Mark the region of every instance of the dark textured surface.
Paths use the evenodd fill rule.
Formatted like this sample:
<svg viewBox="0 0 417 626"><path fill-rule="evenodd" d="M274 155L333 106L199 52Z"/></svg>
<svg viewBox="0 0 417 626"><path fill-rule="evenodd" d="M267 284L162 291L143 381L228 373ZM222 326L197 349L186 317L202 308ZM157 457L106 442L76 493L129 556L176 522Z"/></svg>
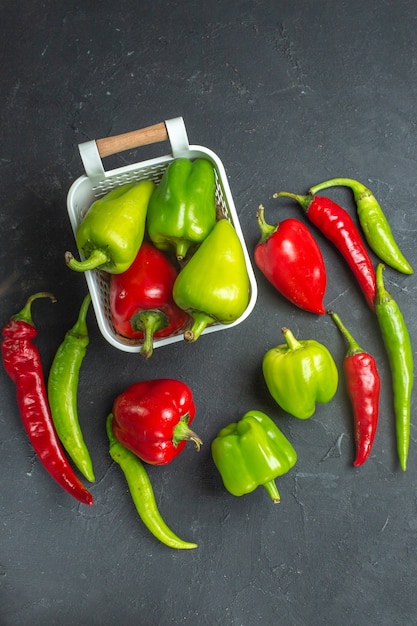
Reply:
<svg viewBox="0 0 417 626"><path fill-rule="evenodd" d="M102 338L91 311L89 317L91 342L82 370L79 393L79 416L95 465L94 507L79 506L55 485L35 458L21 425L11 381L1 374L0 437L0 622L1 626L97 624L189 624L249 626L256 623L290 625L417 624L416 578L417 574L416 437L413 412L408 471L402 474L396 459L389 369L375 320L337 251L316 233L328 267L327 305L338 311L360 343L377 357L383 383L380 423L371 458L363 467L354 470L351 412L342 377L337 396L305 423L283 414L268 396L261 374L263 352L281 342L280 327L287 324L300 338L315 338L329 346L340 368L346 347L330 319L301 312L279 297L257 271L259 295L254 312L241 326L203 337L193 346L178 344L157 350L149 363L114 349ZM58 304L38 301L32 310L39 331L38 344L46 371L66 331L74 322L86 288L84 277L70 272L63 261L64 251L75 247L66 209L66 194L72 182L83 173L77 145L86 140L120 133L182 115L191 141L214 150L225 166L250 254L258 238L255 213L262 201L269 221L302 214L294 202L271 199L277 189L304 193L312 184L336 175L362 179L377 194L405 254L416 267L416 37L417 9L414 1L301 1L182 2L154 0L150 3L94 1L57 3L48 1L0 3L1 42L0 269L2 324L21 307L29 294L46 289L56 293ZM190 446L170 467L149 469L160 509L170 526L186 539L200 543L197 551L176 552L155 541L137 517L120 471L108 455L104 422L114 397L133 381L164 376L180 377L193 388L198 411L194 426L206 443L198 457ZM279 481L282 503L273 507L262 489L238 499L225 492L210 457L210 442L220 428L253 407L273 415L299 452L297 466ZM404 312L413 342L417 346L416 279L386 269L386 284ZM135 162L167 150L164 145L120 154L118 164ZM343 190L331 194L355 215L350 194Z"/></svg>

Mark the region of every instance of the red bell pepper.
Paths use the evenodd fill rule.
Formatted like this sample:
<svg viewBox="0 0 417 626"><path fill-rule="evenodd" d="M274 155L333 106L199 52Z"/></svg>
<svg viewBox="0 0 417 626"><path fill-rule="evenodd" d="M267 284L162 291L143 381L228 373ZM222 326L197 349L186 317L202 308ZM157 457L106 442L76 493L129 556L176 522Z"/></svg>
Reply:
<svg viewBox="0 0 417 626"><path fill-rule="evenodd" d="M203 442L189 427L195 416L195 406L191 389L183 382L173 379L158 379L136 383L130 386L114 400L112 411L113 418L112 425L113 433L117 440L142 460L153 465L162 465L171 462L184 448L187 441L193 441L198 451Z"/></svg>
<svg viewBox="0 0 417 626"><path fill-rule="evenodd" d="M147 359L152 355L154 337L162 338L173 335L183 329L188 319L187 313L178 307L172 299L172 288L178 273L175 267L169 260L166 255L147 242L143 242L133 263L125 272L111 275L109 291L109 300L111 316L115 330L124 337L143 340L141 355Z"/></svg>
<svg viewBox="0 0 417 626"><path fill-rule="evenodd" d="M265 222L264 215L264 208L261 204L256 215L261 232L261 239L255 248L254 259L257 266L273 286L287 299L300 308L318 314L325 314L323 299L326 287L326 270L323 257L319 247L309 230L303 223L295 219L286 219L275 225L270 225Z"/></svg>

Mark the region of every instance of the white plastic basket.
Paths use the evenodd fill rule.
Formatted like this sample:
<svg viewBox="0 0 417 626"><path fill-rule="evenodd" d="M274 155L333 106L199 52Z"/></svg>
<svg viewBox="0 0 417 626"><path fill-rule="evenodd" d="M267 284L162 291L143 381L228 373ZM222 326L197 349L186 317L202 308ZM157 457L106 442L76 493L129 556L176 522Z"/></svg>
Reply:
<svg viewBox="0 0 417 626"><path fill-rule="evenodd" d="M114 188L130 182L148 179L158 183L171 161L182 156L191 159L206 158L212 163L216 177L216 202L218 215L226 218L233 224L241 242L246 262L250 285L250 294L248 306L242 316L232 323L226 325L215 323L207 327L201 334L205 334L235 326L247 318L254 308L257 297L257 286L254 274L223 165L219 158L209 149L196 145L189 145L186 129L182 117L177 117L152 126L116 136L86 142L78 145L86 174L78 178L70 187L67 198L67 208L74 235L87 210L96 199ZM126 338L118 334L113 327L109 306L109 274L100 270L85 271L85 275L98 325L103 336L114 347L127 352L139 352L141 348L141 341ZM130 149L169 140L171 147L171 154L107 171L103 167L102 158ZM168 337L154 340L154 348L183 340L183 332ZM79 249L80 259L84 258Z"/></svg>

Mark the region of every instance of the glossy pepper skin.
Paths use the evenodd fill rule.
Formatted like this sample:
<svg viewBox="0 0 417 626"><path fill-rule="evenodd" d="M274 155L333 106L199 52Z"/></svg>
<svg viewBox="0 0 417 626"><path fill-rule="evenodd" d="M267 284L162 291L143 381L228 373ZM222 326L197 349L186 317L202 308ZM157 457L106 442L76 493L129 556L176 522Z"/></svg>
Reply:
<svg viewBox="0 0 417 626"><path fill-rule="evenodd" d="M146 470L141 460L134 454L117 441L113 433L112 424L113 417L111 413L107 418L106 429L109 441L109 453L111 457L120 467L124 474L133 502L140 517L147 528L159 541L171 548L178 549L192 549L198 547L197 544L185 541L176 535L168 526L160 514L156 501L152 485Z"/></svg>
<svg viewBox="0 0 417 626"><path fill-rule="evenodd" d="M319 196L303 196L286 192L279 192L273 197L284 196L289 197L297 201L302 207L307 217L323 234L328 240L332 242L342 255L353 273L366 299L369 308L373 311L376 292L376 285L375 270L360 233L348 212L339 205L328 198Z"/></svg>
<svg viewBox="0 0 417 626"><path fill-rule="evenodd" d="M207 159L197 159L193 161L185 158L178 158L170 163L159 184L152 195L149 205L147 217L147 228L150 239L157 248L166 251L174 251L178 260L183 260L187 255L189 249L199 245L206 237L215 225L216 217L215 184L215 173L212 165Z"/></svg>
<svg viewBox="0 0 417 626"><path fill-rule="evenodd" d="M334 396L338 386L338 371L332 355L324 345L314 340L297 340L289 328L283 327L282 333L286 342L268 351L264 356L262 365L264 378L269 391L276 402L283 410L300 419L306 419L314 415L316 403L328 403Z"/></svg>
<svg viewBox="0 0 417 626"><path fill-rule="evenodd" d="M91 505L93 501L92 495L84 486L74 472L65 455L54 427L50 409L48 401L42 365L39 352L33 342L37 335L37 331L33 323L31 313L31 305L36 299L45 297L55 300L52 294L45 292L40 292L29 297L23 309L9 320L2 330L2 356L5 370L15 384L18 405L23 425L35 452L48 473L63 489L81 503Z"/></svg>
<svg viewBox="0 0 417 626"><path fill-rule="evenodd" d="M233 225L227 219L221 219L180 272L174 284L173 291L173 298L177 305L188 313L192 319L192 325L184 334L184 339L189 342L195 342L208 325L213 323L230 324L237 320L246 310L249 300L249 279L242 246L239 238Z"/></svg>
<svg viewBox="0 0 417 626"><path fill-rule="evenodd" d="M187 441L193 441L198 451L203 442L189 427L195 416L195 406L191 389L181 381L173 379L158 379L136 383L130 386L114 400L112 412L113 418L112 426L114 436L123 445L145 462L155 465L163 465L171 462L184 448Z"/></svg>
<svg viewBox="0 0 417 626"><path fill-rule="evenodd" d="M295 464L297 460L297 455L292 445L271 419L263 412L256 410L251 410L243 415L240 421L231 424L220 430L211 445L212 456L215 464L222 478L225 487L232 495L239 496L250 493L260 486L264 487L272 501L277 504L281 499L275 482L276 478L288 472Z"/></svg>
<svg viewBox="0 0 417 626"><path fill-rule="evenodd" d="M273 286L287 299L295 305L304 310L317 314L325 314L323 299L326 288L326 270L324 260L318 245L308 229L301 221L292 218L286 219L275 225L267 224L264 217L264 208L261 204L256 215L261 234L261 238L254 251L254 259L257 266Z"/></svg>
<svg viewBox="0 0 417 626"><path fill-rule="evenodd" d="M371 452L377 430L379 414L380 386L380 378L375 358L360 346L342 322L339 316L334 311L330 310L328 312L347 343L348 347L343 364L347 389L352 404L354 423L354 435L356 450L356 456L352 464L356 467L362 465L368 458Z"/></svg>
<svg viewBox="0 0 417 626"><path fill-rule="evenodd" d="M90 482L94 482L95 478L90 454L84 439L79 420L77 404L80 369L89 344L89 336L86 318L91 300L91 295L87 294L82 303L76 323L66 334L55 355L50 369L47 386L48 396L53 422L59 438L66 451L78 469Z"/></svg>
<svg viewBox="0 0 417 626"><path fill-rule="evenodd" d="M314 194L324 189L336 186L344 186L350 188L353 194L357 209L357 213L363 231L370 247L381 260L396 270L405 274L413 274L413 268L404 256L399 247L393 235L391 227L380 205L372 191L360 182L350 178L337 177L320 183L310 188L309 193Z"/></svg>
<svg viewBox="0 0 417 626"><path fill-rule="evenodd" d="M186 324L189 316L175 304L172 295L173 285L178 274L177 270L165 254L144 240L137 255L131 266L121 274L113 274L110 279L109 294L109 302L111 317L115 330L122 336L143 341L141 355L145 358L151 358L153 351L153 339L167 337L178 333Z"/></svg>
<svg viewBox="0 0 417 626"><path fill-rule="evenodd" d="M145 229L147 209L151 195L155 188L155 184L149 180L143 180L137 183L131 183L117 187L94 202L89 209L78 227L76 233L76 243L86 260L77 261L69 251L65 256L68 267L75 271L81 272L98 268L112 274L117 274L126 271L135 258L143 240Z"/></svg>
<svg viewBox="0 0 417 626"><path fill-rule="evenodd" d="M414 364L413 351L409 332L402 313L397 303L386 289L383 280L384 265L379 263L376 271L377 279L377 294L375 306L376 314L389 361L391 370L396 432L398 457L402 471L406 471L408 457L410 437L411 403L414 375Z"/></svg>

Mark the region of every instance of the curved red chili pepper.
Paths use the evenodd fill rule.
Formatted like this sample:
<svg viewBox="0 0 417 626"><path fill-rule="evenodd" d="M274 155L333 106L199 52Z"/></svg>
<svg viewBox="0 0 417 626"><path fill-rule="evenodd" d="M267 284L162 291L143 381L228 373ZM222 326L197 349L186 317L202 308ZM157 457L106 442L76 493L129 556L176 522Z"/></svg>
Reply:
<svg viewBox="0 0 417 626"><path fill-rule="evenodd" d="M372 448L377 428L379 413L380 379L375 359L372 355L363 350L343 324L339 316L334 311L328 311L336 325L348 343L348 349L343 364L346 380L347 390L352 403L354 420L354 436L356 447L356 455L353 466L361 466L368 458Z"/></svg>
<svg viewBox="0 0 417 626"><path fill-rule="evenodd" d="M56 482L71 495L82 503L91 505L93 501L92 495L84 486L75 474L64 453L54 428L48 402L42 366L39 351L32 342L37 335L37 331L31 319L31 305L34 300L41 297L48 297L54 301L52 294L41 292L30 297L22 311L9 320L2 330L2 354L5 370L15 384L18 404L23 424L33 448L47 471Z"/></svg>
<svg viewBox="0 0 417 626"><path fill-rule="evenodd" d="M356 278L365 296L371 310L375 311L376 283L376 277L374 267L359 231L347 211L329 198L318 196L305 196L284 192L278 192L273 197L284 196L289 197L295 200L301 205L310 221L336 246L345 259Z"/></svg>

